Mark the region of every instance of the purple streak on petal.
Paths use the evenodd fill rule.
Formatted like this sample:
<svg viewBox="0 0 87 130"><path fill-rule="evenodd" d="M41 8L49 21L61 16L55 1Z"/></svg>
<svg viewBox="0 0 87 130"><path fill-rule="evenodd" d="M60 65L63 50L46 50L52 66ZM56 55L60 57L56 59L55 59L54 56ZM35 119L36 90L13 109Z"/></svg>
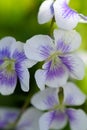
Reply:
<svg viewBox="0 0 87 130"><path fill-rule="evenodd" d="M6 58L10 58L10 53L9 48L5 47L7 48L2 48L4 49L0 50L0 59Z"/></svg>
<svg viewBox="0 0 87 130"><path fill-rule="evenodd" d="M17 76L16 78L16 73L15 72L13 73L9 73L5 70L1 70L3 71L0 71L0 85L3 85L13 87L14 85L15 83L16 85Z"/></svg>
<svg viewBox="0 0 87 130"><path fill-rule="evenodd" d="M66 3L67 2L63 2L62 9L62 13L63 11L62 16L65 18L70 18L72 16L73 17L77 14L74 10L70 9Z"/></svg>
<svg viewBox="0 0 87 130"><path fill-rule="evenodd" d="M63 56L60 56L60 60L61 59L63 64L67 67L70 72L72 72L74 68L73 69L73 65L75 64L73 61L73 60L71 56L65 56L67 57Z"/></svg>
<svg viewBox="0 0 87 130"><path fill-rule="evenodd" d="M58 40L57 45L57 50L63 52L61 53L66 53L70 51L70 46L66 44L61 40Z"/></svg>
<svg viewBox="0 0 87 130"><path fill-rule="evenodd" d="M17 74L17 76L21 79L23 79L22 74L23 74L23 70L20 62L16 62L18 63L15 63L15 70Z"/></svg>
<svg viewBox="0 0 87 130"><path fill-rule="evenodd" d="M2 59L0 59L0 64L1 66L4 62L4 60Z"/></svg>
<svg viewBox="0 0 87 130"><path fill-rule="evenodd" d="M49 107L52 107L57 104L58 104L58 102L55 97L56 96L50 95L48 96L47 96L46 100L42 101Z"/></svg>
<svg viewBox="0 0 87 130"><path fill-rule="evenodd" d="M62 77L65 72L65 71L62 64L60 65L61 64L57 62L55 65L52 65L52 61L50 61L49 63L48 61L46 68L47 72L46 75L47 80L51 80L55 78L56 77Z"/></svg>
<svg viewBox="0 0 87 130"><path fill-rule="evenodd" d="M6 127L7 124L8 126L8 119L7 121L5 120L0 120L0 128L2 128L2 130Z"/></svg>
<svg viewBox="0 0 87 130"><path fill-rule="evenodd" d="M20 62L22 62L26 60L27 59L24 53L25 52L20 52L17 50L15 50L12 56L14 60L15 58L16 62L19 62L21 64Z"/></svg>
<svg viewBox="0 0 87 130"><path fill-rule="evenodd" d="M40 49L40 54L43 58L47 58L51 55L50 54L53 50L53 48L49 46L41 46Z"/></svg>
<svg viewBox="0 0 87 130"><path fill-rule="evenodd" d="M17 116L18 116L18 112L7 112L9 113L5 113L4 118L8 120L11 119L12 120L16 120Z"/></svg>
<svg viewBox="0 0 87 130"><path fill-rule="evenodd" d="M54 14L53 2L50 7L51 13L52 14Z"/></svg>
<svg viewBox="0 0 87 130"><path fill-rule="evenodd" d="M67 114L70 121L74 121L75 120L74 111L71 109L66 109L66 114Z"/></svg>
<svg viewBox="0 0 87 130"><path fill-rule="evenodd" d="M60 122L65 120L66 116L65 112L57 111L55 111L51 113L51 124L52 122L52 121L59 120L57 121L61 121Z"/></svg>

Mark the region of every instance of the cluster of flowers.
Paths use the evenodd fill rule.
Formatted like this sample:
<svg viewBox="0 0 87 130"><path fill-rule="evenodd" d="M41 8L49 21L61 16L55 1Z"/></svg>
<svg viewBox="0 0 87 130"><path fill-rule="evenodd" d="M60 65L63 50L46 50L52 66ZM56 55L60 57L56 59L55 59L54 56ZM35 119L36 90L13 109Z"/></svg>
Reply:
<svg viewBox="0 0 87 130"><path fill-rule="evenodd" d="M78 49L81 43L81 36L77 31L73 30L79 22L83 22L83 23L87 22L87 18L82 14L80 14L68 7L69 0L46 0L41 4L38 15L38 20L40 24L45 23L52 19L55 19L57 26L58 24L59 30L55 29L53 33L53 38L47 35L36 35L31 38L24 44L21 42L17 42L14 38L10 37L6 37L0 40L0 93L4 95L8 95L13 93L15 89L17 81L17 77L19 78L22 90L25 91L29 91L29 79L30 77L28 69L34 65L38 62L43 62L42 69L38 69L35 74L35 77L37 85L41 90L33 96L31 100L31 104L37 108L31 108L25 111L21 118L16 127L17 130L43 130L56 129L60 130L60 129L64 128L69 120L70 128L72 130L87 130L87 117L86 113L82 110L73 108L75 106L79 106L84 103L86 99L86 95L73 83L68 80L69 78L73 78L78 80L82 80L84 76L84 65L83 61L79 58L75 52L76 49ZM0 128L6 128L10 122L11 123L15 121L18 115L20 110L11 109L7 108L8 109L0 108Z"/></svg>

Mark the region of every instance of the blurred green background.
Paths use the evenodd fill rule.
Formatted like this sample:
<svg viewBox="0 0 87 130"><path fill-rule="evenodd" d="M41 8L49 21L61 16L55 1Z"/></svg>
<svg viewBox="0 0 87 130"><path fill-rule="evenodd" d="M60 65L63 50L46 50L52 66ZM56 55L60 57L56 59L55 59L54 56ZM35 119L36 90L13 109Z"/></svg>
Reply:
<svg viewBox="0 0 87 130"><path fill-rule="evenodd" d="M49 34L50 26L50 22L46 24L42 25L39 25L37 19L38 10L40 5L44 0L0 0L0 38L7 36L12 36L21 41L24 42L28 39L34 35L39 34ZM20 84L18 83L15 91L14 94L13 94L9 96L4 96L0 95L0 106L9 106L13 107L14 106L21 107L26 99L28 93L25 93L21 91ZM87 0L71 0L69 6L81 13L87 15ZM78 24L78 26L76 28L77 31L81 34L82 38L82 43L80 49L81 50L87 51L87 24ZM38 66L38 64L31 68L30 71L31 75L30 88L31 88L29 92L30 93L30 97L38 89L35 83L34 78L34 74L35 70ZM75 81L82 90L84 92L87 94L87 66L84 79L81 81Z"/></svg>

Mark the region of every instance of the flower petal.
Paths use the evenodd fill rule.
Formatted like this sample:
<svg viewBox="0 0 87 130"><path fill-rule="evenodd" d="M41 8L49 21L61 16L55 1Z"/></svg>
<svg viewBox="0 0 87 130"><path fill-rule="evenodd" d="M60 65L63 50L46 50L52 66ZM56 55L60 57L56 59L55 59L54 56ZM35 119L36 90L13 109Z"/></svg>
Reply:
<svg viewBox="0 0 87 130"><path fill-rule="evenodd" d="M44 90L45 88L45 80L46 82L45 71L40 69L36 71L35 75L35 79L37 84L40 89L40 90Z"/></svg>
<svg viewBox="0 0 87 130"><path fill-rule="evenodd" d="M2 38L0 41L0 50L3 50L1 49L8 47L6 48L10 48L12 44L12 43L16 42L15 38L11 37L4 37L6 38Z"/></svg>
<svg viewBox="0 0 87 130"><path fill-rule="evenodd" d="M8 72L4 69L5 70L0 71L0 93L3 95L8 95L13 93L15 89L17 81L17 76L14 70L14 72Z"/></svg>
<svg viewBox="0 0 87 130"><path fill-rule="evenodd" d="M39 10L38 17L38 22L41 24L48 22L53 16L54 12L53 5L54 0L45 0L41 5Z"/></svg>
<svg viewBox="0 0 87 130"><path fill-rule="evenodd" d="M19 121L18 125L17 126L16 130L39 130L39 125L38 121L39 123L39 118L42 114L40 111L32 107L32 108L26 110L23 114L20 120Z"/></svg>
<svg viewBox="0 0 87 130"><path fill-rule="evenodd" d="M13 44L11 46L11 56L14 55L15 52L24 52L24 48L22 47L24 47L24 43L23 43L19 41L17 42L13 42Z"/></svg>
<svg viewBox="0 0 87 130"><path fill-rule="evenodd" d="M71 29L75 28L79 21L79 17L78 13L73 10L69 8L65 0L56 0L54 4L54 9L55 19L58 26L60 28L68 30L73 30Z"/></svg>
<svg viewBox="0 0 87 130"><path fill-rule="evenodd" d="M58 87L65 84L68 78L68 73L66 67L62 64L60 60L58 58L58 61L55 61L55 59L53 64L53 61L48 62L43 65L43 69L45 70L45 74L46 82L45 84L50 87L55 87L53 88Z"/></svg>
<svg viewBox="0 0 87 130"><path fill-rule="evenodd" d="M67 84L63 86L64 90L64 104L69 105L71 106L76 105L76 106L81 105L85 102L86 98L86 95L84 94L83 93L74 83L68 82Z"/></svg>
<svg viewBox="0 0 87 130"><path fill-rule="evenodd" d="M9 108L5 108L1 107L0 110L0 128L1 130L7 128L5 127L11 123L13 123L16 119L19 113L19 110L17 109L11 108L13 109Z"/></svg>
<svg viewBox="0 0 87 130"><path fill-rule="evenodd" d="M57 103L58 105L58 94L57 89L49 88L48 88L44 90L39 92L32 97L31 102L35 107L41 110L45 110L53 108Z"/></svg>
<svg viewBox="0 0 87 130"><path fill-rule="evenodd" d="M27 40L26 44L24 46L25 54L29 59L37 61L43 61L44 60L49 56L50 52L51 50L52 52L53 47L52 49L53 45L52 40L49 36L45 35L35 35L37 36L33 36L31 39Z"/></svg>
<svg viewBox="0 0 87 130"><path fill-rule="evenodd" d="M18 77L20 81L21 87L22 90L26 92L29 91L29 83L30 75L28 69L25 67L18 66L18 63L16 66L16 70ZM20 67L20 68L19 69L19 67Z"/></svg>
<svg viewBox="0 0 87 130"><path fill-rule="evenodd" d="M73 54L67 54L65 55L60 57L60 58L65 66L66 66L69 71L71 77L79 80L82 80L84 76L84 63L83 62L77 55Z"/></svg>
<svg viewBox="0 0 87 130"><path fill-rule="evenodd" d="M83 15L84 14L79 14L79 22L82 23L87 23L87 16Z"/></svg>
<svg viewBox="0 0 87 130"><path fill-rule="evenodd" d="M82 110L78 109L80 110L71 109L67 109L67 113L69 118L69 122L70 124L71 130L86 130L87 128L87 117L86 113Z"/></svg>
<svg viewBox="0 0 87 130"><path fill-rule="evenodd" d="M67 123L67 119L66 114L60 111L50 111L52 112L48 112L42 115L40 118L39 125L40 123L40 130L49 130L50 128L53 129L59 129L63 128L66 124Z"/></svg>
<svg viewBox="0 0 87 130"><path fill-rule="evenodd" d="M54 32L55 44L57 48L57 50L63 53L71 52L79 48L79 47L81 43L81 37L79 33L74 30L72 30L68 31L59 29L60 30L55 30Z"/></svg>

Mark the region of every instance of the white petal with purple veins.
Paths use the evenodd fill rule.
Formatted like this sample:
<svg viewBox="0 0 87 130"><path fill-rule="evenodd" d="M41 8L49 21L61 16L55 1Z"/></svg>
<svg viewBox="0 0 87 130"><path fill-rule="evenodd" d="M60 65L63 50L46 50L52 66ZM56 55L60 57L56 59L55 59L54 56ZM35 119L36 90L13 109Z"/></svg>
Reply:
<svg viewBox="0 0 87 130"><path fill-rule="evenodd" d="M17 41L19 42L13 42L11 46L11 58L12 56L14 53L14 52L18 51L19 52L24 52L24 48L22 47L24 47L24 43Z"/></svg>
<svg viewBox="0 0 87 130"><path fill-rule="evenodd" d="M56 88L60 86L65 84L68 78L68 72L66 68L61 62L59 59L58 61L54 61L56 63L52 63L54 62L52 61L48 62L43 65L43 69L45 70L46 74L45 73L46 83L45 84L50 87L55 87L53 88L57 87Z"/></svg>
<svg viewBox="0 0 87 130"><path fill-rule="evenodd" d="M12 37L9 36L9 37L2 38L0 41L0 50L2 50L4 48L8 48L9 47L10 48L12 44L13 43L17 41Z"/></svg>
<svg viewBox="0 0 87 130"><path fill-rule="evenodd" d="M15 89L17 81L17 76L15 72L8 72L5 70L1 71L0 72L0 93L3 95L8 95L13 93Z"/></svg>
<svg viewBox="0 0 87 130"><path fill-rule="evenodd" d="M53 16L54 12L53 5L54 0L45 0L41 5L39 10L38 17L38 22L41 24L48 22Z"/></svg>
<svg viewBox="0 0 87 130"><path fill-rule="evenodd" d="M71 130L86 130L87 128L87 117L86 113L82 110L78 109L80 110L71 109L67 109L67 113L69 120Z"/></svg>
<svg viewBox="0 0 87 130"><path fill-rule="evenodd" d="M74 83L68 82L67 84L63 86L64 92L64 104L72 106L77 105L75 106L81 105L85 102L86 98L86 96Z"/></svg>
<svg viewBox="0 0 87 130"><path fill-rule="evenodd" d="M31 102L35 107L41 110L43 110L52 109L57 103L58 105L59 100L58 102L58 93L57 89L49 88L48 88L44 90L39 92L32 97Z"/></svg>
<svg viewBox="0 0 87 130"><path fill-rule="evenodd" d="M71 77L79 80L82 80L84 76L84 64L82 60L76 55L72 54L68 54L63 56L62 56L59 58L63 61L62 62L67 68L69 72Z"/></svg>
<svg viewBox="0 0 87 130"><path fill-rule="evenodd" d="M7 107L5 108L1 107L0 110L0 128L1 130L6 128L6 126L12 123L14 123L14 122L16 119L19 113L19 110L17 109L12 108L12 109Z"/></svg>
<svg viewBox="0 0 87 130"><path fill-rule="evenodd" d="M71 29L75 28L79 21L79 17L78 13L73 10L69 8L65 0L61 0L60 2L60 0L56 0L53 7L54 7L54 9L55 19L58 26L60 28L68 30L73 30Z"/></svg>
<svg viewBox="0 0 87 130"><path fill-rule="evenodd" d="M68 31L59 29L60 30L55 30L54 33L55 43L57 50L64 53L71 52L79 48L79 47L81 43L81 37L79 33L74 30L72 30Z"/></svg>
<svg viewBox="0 0 87 130"><path fill-rule="evenodd" d="M52 112L48 112L42 115L40 118L39 125L40 123L40 130L44 130L55 129L61 129L65 126L67 122L67 118L66 114L60 111L50 111Z"/></svg>
<svg viewBox="0 0 87 130"><path fill-rule="evenodd" d="M19 122L17 126L16 130L39 130L39 119L42 114L40 111L34 108L29 108L31 109L27 109L23 114L20 120L19 121Z"/></svg>
<svg viewBox="0 0 87 130"><path fill-rule="evenodd" d="M45 35L38 35L34 36L28 40L27 41L25 45L24 46L25 53L28 58L32 60L38 61L42 61L46 59L50 54L53 49L53 42L52 44L53 41L52 40L49 36Z"/></svg>

